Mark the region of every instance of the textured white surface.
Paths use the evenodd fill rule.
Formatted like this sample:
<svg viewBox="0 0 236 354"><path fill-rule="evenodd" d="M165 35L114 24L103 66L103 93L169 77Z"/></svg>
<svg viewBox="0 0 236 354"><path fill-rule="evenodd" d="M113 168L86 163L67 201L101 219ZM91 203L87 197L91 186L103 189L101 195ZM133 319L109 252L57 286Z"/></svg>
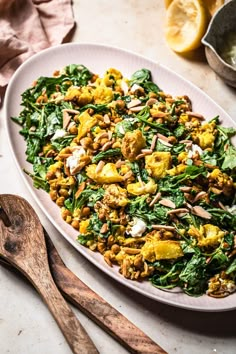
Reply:
<svg viewBox="0 0 236 354"><path fill-rule="evenodd" d="M88 285L132 321L165 349L168 353L191 354L209 354L213 353L224 354L234 354L236 342L234 319L236 311L221 313L214 313L194 312L168 306L138 294L120 284L97 269L81 255L65 240L61 236L47 219L38 207L22 179L14 162L6 136L6 129L2 114L1 113L0 126L0 193L14 193L23 196L35 207L42 222L47 230L66 264ZM74 13L78 25L72 42L83 42L104 43L121 47L125 49L134 51L162 64L166 65L202 89L221 106L234 120L236 116L235 91L222 83L206 64L202 51L198 51L194 58L181 57L170 51L165 43L163 34L164 6L160 0L121 0L117 1L103 0L74 0ZM0 266L0 333L1 353L23 354L27 353L34 354L71 353L55 322L37 294L26 281L4 268ZM101 354L106 354L110 353L119 354L127 352L118 344L77 310L74 310L93 339Z"/></svg>

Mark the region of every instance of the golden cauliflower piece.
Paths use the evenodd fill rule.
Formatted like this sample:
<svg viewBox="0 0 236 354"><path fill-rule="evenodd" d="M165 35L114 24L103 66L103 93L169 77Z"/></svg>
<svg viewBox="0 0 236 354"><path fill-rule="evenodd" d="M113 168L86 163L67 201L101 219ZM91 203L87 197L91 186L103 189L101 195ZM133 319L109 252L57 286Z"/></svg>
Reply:
<svg viewBox="0 0 236 354"><path fill-rule="evenodd" d="M147 194L155 194L157 189L157 185L154 181L153 179L149 179L149 182L146 184L141 184L140 182L132 183L128 184L127 189L128 193L132 195L136 195L137 196Z"/></svg>
<svg viewBox="0 0 236 354"><path fill-rule="evenodd" d="M111 69L108 69L103 78L102 81L105 85L106 86L111 86L118 80L122 79L122 75L120 71L114 68L109 68Z"/></svg>
<svg viewBox="0 0 236 354"><path fill-rule="evenodd" d="M84 87L70 86L67 91L64 99L66 100L64 101L72 101L72 100L77 102L79 106L83 106L92 102L93 101L92 88L88 87Z"/></svg>
<svg viewBox="0 0 236 354"><path fill-rule="evenodd" d="M148 240L141 249L141 253L144 259L150 262L153 262L157 260L168 259L175 259L183 256L184 255L181 247L179 242L178 241L168 240L158 240L154 238Z"/></svg>
<svg viewBox="0 0 236 354"><path fill-rule="evenodd" d="M159 179L164 177L166 174L168 169L170 169L172 160L170 152L155 152L150 155L145 156L145 167L150 175Z"/></svg>
<svg viewBox="0 0 236 354"><path fill-rule="evenodd" d="M192 138L194 142L198 144L202 149L211 149L213 148L216 135L217 131L215 128L215 122L210 122L212 123L208 123L204 124L197 128L195 128L191 135Z"/></svg>
<svg viewBox="0 0 236 354"><path fill-rule="evenodd" d="M95 88L93 92L94 102L96 104L105 104L110 103L113 99L113 92L111 88L109 87L103 86L99 86Z"/></svg>
<svg viewBox="0 0 236 354"><path fill-rule="evenodd" d="M178 165L173 167L173 168L166 171L168 175L174 176L177 175L184 173L184 172L187 167L187 165L181 163L181 164Z"/></svg>
<svg viewBox="0 0 236 354"><path fill-rule="evenodd" d="M126 189L121 188L119 185L115 184L111 184L105 188L105 193L102 202L112 208L125 207L128 203L129 201L127 197L127 193Z"/></svg>
<svg viewBox="0 0 236 354"><path fill-rule="evenodd" d="M83 137L87 135L87 134L91 129L91 128L97 124L97 118L89 115L90 114L86 111L82 113L81 113L78 118L80 123L78 129L78 133L77 137L79 141L82 137Z"/></svg>
<svg viewBox="0 0 236 354"><path fill-rule="evenodd" d="M200 228L198 229L191 225L188 231L188 234L193 237L197 239L197 243L199 247L205 247L209 246L214 247L218 245L221 241L225 234L225 232L223 231L217 226L210 224L206 224L204 225L200 225Z"/></svg>
<svg viewBox="0 0 236 354"><path fill-rule="evenodd" d="M130 161L134 161L136 157L140 152L143 147L145 146L146 142L140 130L135 130L131 132L126 132L126 133L122 141L121 150L122 153L124 157Z"/></svg>
<svg viewBox="0 0 236 354"><path fill-rule="evenodd" d="M232 179L230 176L218 169L214 169L209 175L208 178L209 181L209 185L213 192L217 193L218 194L222 193L226 195L226 196L230 196L233 192L234 194L234 184Z"/></svg>
<svg viewBox="0 0 236 354"><path fill-rule="evenodd" d="M93 164L89 165L86 169L87 176L96 182L100 184L118 183L123 181L123 177L119 175L115 164L113 163L109 163L105 164L101 171L97 172L96 171L97 164Z"/></svg>

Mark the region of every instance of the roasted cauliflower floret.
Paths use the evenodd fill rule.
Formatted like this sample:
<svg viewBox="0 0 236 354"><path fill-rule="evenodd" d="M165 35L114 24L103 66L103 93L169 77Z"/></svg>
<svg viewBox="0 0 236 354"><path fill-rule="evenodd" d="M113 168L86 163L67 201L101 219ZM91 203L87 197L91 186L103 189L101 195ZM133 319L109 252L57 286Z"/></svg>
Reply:
<svg viewBox="0 0 236 354"><path fill-rule="evenodd" d="M136 157L140 152L143 147L145 146L146 142L140 130L135 130L131 132L126 132L124 137L122 141L121 150L122 153L124 157L130 161L134 161Z"/></svg>
<svg viewBox="0 0 236 354"><path fill-rule="evenodd" d="M208 179L210 188L214 193L218 194L222 193L226 195L226 196L230 196L233 192L234 194L234 189L235 189L233 181L231 177L225 173L218 169L215 169L209 174Z"/></svg>
<svg viewBox="0 0 236 354"><path fill-rule="evenodd" d="M111 184L105 188L105 193L102 202L110 207L115 208L121 207L125 207L128 203L129 201L127 197L127 190L120 187L119 185L115 184Z"/></svg>
<svg viewBox="0 0 236 354"><path fill-rule="evenodd" d="M83 106L92 102L93 100L92 88L88 87L83 87L71 86L67 91L64 99L66 100L64 101L76 101L79 106Z"/></svg>
<svg viewBox="0 0 236 354"><path fill-rule="evenodd" d="M166 171L168 175L174 176L177 175L184 173L185 169L186 169L187 165L183 164L178 164L180 165L175 166L172 168Z"/></svg>
<svg viewBox="0 0 236 354"><path fill-rule="evenodd" d="M168 259L175 259L183 256L184 255L181 247L179 242L178 241L170 240L158 240L155 238L148 240L141 249L141 253L144 259L150 262L153 262L157 260Z"/></svg>
<svg viewBox="0 0 236 354"><path fill-rule="evenodd" d="M111 163L106 163L108 164L105 164L101 171L97 172L96 171L97 164L93 164L89 165L86 169L86 172L87 176L96 182L100 184L118 183L123 181L123 178L118 172L115 164Z"/></svg>
<svg viewBox="0 0 236 354"><path fill-rule="evenodd" d="M157 185L154 181L153 179L149 179L148 183L139 183L141 182L132 183L128 184L127 189L128 193L132 195L136 195L137 196L147 194L155 194L157 189Z"/></svg>
<svg viewBox="0 0 236 354"><path fill-rule="evenodd" d="M207 123L202 125L199 127L194 129L194 130L191 134L191 136L194 142L198 144L202 149L209 149L211 150L213 148L215 139L216 137L217 131L215 127L215 122L210 122L212 123Z"/></svg>
<svg viewBox="0 0 236 354"><path fill-rule="evenodd" d="M105 84L105 86L112 86L118 80L122 79L122 75L120 71L114 68L109 68L111 69L108 69L103 78L101 82Z"/></svg>
<svg viewBox="0 0 236 354"><path fill-rule="evenodd" d="M94 102L96 104L106 104L110 103L113 99L113 92L111 88L109 87L103 86L99 86L95 88L93 92Z"/></svg>
<svg viewBox="0 0 236 354"><path fill-rule="evenodd" d="M80 123L78 128L78 132L77 139L79 140L83 137L87 135L87 134L91 129L91 128L97 124L97 118L89 115L90 114L86 111L82 113L81 113L78 118Z"/></svg>
<svg viewBox="0 0 236 354"><path fill-rule="evenodd" d="M155 152L150 155L145 156L145 167L149 174L150 175L158 179L163 178L166 174L168 169L170 169L172 160L170 152Z"/></svg>
<svg viewBox="0 0 236 354"><path fill-rule="evenodd" d="M223 231L217 226L210 224L206 224L204 225L200 225L200 228L198 229L192 225L190 227L188 231L188 234L193 237L197 240L197 245L200 247L209 247L207 246L215 247L220 243L225 234L225 232Z"/></svg>

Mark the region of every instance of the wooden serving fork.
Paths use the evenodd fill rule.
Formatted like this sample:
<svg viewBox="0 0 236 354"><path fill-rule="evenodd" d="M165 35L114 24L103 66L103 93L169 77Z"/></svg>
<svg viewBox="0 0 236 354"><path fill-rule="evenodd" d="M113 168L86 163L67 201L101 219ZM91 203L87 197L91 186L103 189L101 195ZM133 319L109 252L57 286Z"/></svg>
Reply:
<svg viewBox="0 0 236 354"><path fill-rule="evenodd" d="M45 229L44 231L46 245L51 273L57 286L65 298L75 305L91 319L112 336L131 353L148 354L165 354L166 352L149 337L132 323L85 284L73 273L66 267ZM0 245L0 255L2 253ZM0 197L0 206L1 204L1 196Z"/></svg>
<svg viewBox="0 0 236 354"><path fill-rule="evenodd" d="M12 195L0 195L0 255L28 278L42 297L54 317L72 350L76 354L92 354L99 353L90 338L62 296L55 284L51 275L48 262L47 251L45 242L43 229L37 214L26 200L18 196Z"/></svg>

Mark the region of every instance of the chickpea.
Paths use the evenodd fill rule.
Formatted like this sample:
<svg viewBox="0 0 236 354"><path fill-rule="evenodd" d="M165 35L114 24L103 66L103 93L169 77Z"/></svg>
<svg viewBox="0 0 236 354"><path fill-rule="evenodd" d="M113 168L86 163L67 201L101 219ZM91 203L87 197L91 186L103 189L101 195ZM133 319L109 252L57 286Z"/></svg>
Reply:
<svg viewBox="0 0 236 354"><path fill-rule="evenodd" d="M88 207L83 207L83 209L81 211L81 216L89 216L90 214L90 208Z"/></svg>
<svg viewBox="0 0 236 354"><path fill-rule="evenodd" d="M49 193L50 196L53 201L55 201L57 198L57 191L55 190L51 190Z"/></svg>
<svg viewBox="0 0 236 354"><path fill-rule="evenodd" d="M113 235L110 235L108 238L107 243L108 247L110 247L115 243L115 239Z"/></svg>
<svg viewBox="0 0 236 354"><path fill-rule="evenodd" d="M59 191L59 194L64 197L66 197L64 198L68 197L69 193L67 189L63 188L62 187Z"/></svg>
<svg viewBox="0 0 236 354"><path fill-rule="evenodd" d="M77 127L73 125L73 127L72 125L69 129L70 134L71 134L74 135L72 134L77 135L78 133L78 128Z"/></svg>
<svg viewBox="0 0 236 354"><path fill-rule="evenodd" d="M93 150L98 150L100 146L100 144L96 142L92 144L92 146Z"/></svg>
<svg viewBox="0 0 236 354"><path fill-rule="evenodd" d="M71 223L71 226L76 229L79 229L80 225L79 220L74 219Z"/></svg>
<svg viewBox="0 0 236 354"><path fill-rule="evenodd" d="M120 251L120 246L117 244L113 244L111 248L111 251L115 254L119 253Z"/></svg>
<svg viewBox="0 0 236 354"><path fill-rule="evenodd" d="M56 204L61 207L64 205L65 197L61 196L58 198L57 197Z"/></svg>
<svg viewBox="0 0 236 354"><path fill-rule="evenodd" d="M46 175L46 179L49 180L56 178L55 177L55 171L48 171Z"/></svg>
<svg viewBox="0 0 236 354"><path fill-rule="evenodd" d="M157 98L157 94L153 92L150 92L149 95L150 98Z"/></svg>
<svg viewBox="0 0 236 354"><path fill-rule="evenodd" d="M61 215L64 220L66 220L68 216L71 216L71 212L67 209L63 209L65 210L62 210Z"/></svg>
<svg viewBox="0 0 236 354"><path fill-rule="evenodd" d="M109 140L106 138L102 138L101 140L100 138L100 143L102 146L106 144Z"/></svg>
<svg viewBox="0 0 236 354"><path fill-rule="evenodd" d="M80 140L81 145L85 148L89 147L92 143L92 139L90 137L86 137Z"/></svg>
<svg viewBox="0 0 236 354"><path fill-rule="evenodd" d="M97 248L98 250L102 255L106 249L106 247L105 243L99 242L98 241Z"/></svg>
<svg viewBox="0 0 236 354"><path fill-rule="evenodd" d="M125 102L122 100L117 100L116 103L116 108L120 110L123 110L125 107Z"/></svg>

